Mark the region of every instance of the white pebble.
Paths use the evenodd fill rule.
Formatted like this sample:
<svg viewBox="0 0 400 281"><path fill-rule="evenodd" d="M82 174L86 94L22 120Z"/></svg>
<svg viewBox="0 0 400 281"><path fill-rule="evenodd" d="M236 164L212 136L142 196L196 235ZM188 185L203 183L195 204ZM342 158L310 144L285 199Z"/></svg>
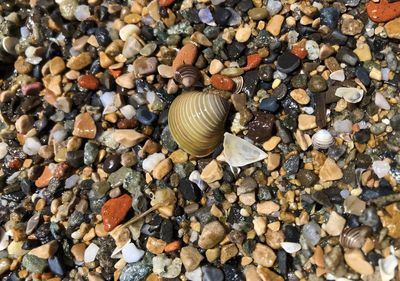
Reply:
<svg viewBox="0 0 400 281"><path fill-rule="evenodd" d="M120 111L122 114L126 119L130 119L134 117L136 113L136 112L135 108L131 105L126 105L122 107L121 106Z"/></svg>
<svg viewBox="0 0 400 281"><path fill-rule="evenodd" d="M305 46L306 51L307 49L308 54L307 58L310 60L315 60L319 58L319 46L317 42L313 40L307 40Z"/></svg>
<svg viewBox="0 0 400 281"><path fill-rule="evenodd" d="M120 38L124 41L125 41L133 34L139 34L140 32L140 30L136 25L132 24L127 24L120 29L119 34Z"/></svg>
<svg viewBox="0 0 400 281"><path fill-rule="evenodd" d="M100 99L104 107L106 107L112 105L114 102L114 97L115 93L113 92L104 92L103 95L100 96Z"/></svg>
<svg viewBox="0 0 400 281"><path fill-rule="evenodd" d="M195 281L201 281L203 280L202 276L202 272L201 267L196 268L194 271L190 272L186 272L185 274L185 276L188 280Z"/></svg>
<svg viewBox="0 0 400 281"><path fill-rule="evenodd" d="M203 191L204 191L207 186L207 184L201 179L201 175L199 171L197 170L193 170L189 177L189 180L194 183Z"/></svg>
<svg viewBox="0 0 400 281"><path fill-rule="evenodd" d="M23 147L23 152L29 155L36 155L41 147L42 146L38 139L35 137L31 137L26 139L24 144Z"/></svg>
<svg viewBox="0 0 400 281"><path fill-rule="evenodd" d="M377 92L376 91L375 98L375 104L380 108L386 110L390 110L390 105L387 101L386 99L381 93Z"/></svg>
<svg viewBox="0 0 400 281"><path fill-rule="evenodd" d="M336 120L333 125L334 130L338 133L351 133L352 131L352 123L350 120L346 119L347 120Z"/></svg>
<svg viewBox="0 0 400 281"><path fill-rule="evenodd" d="M92 262L94 261L99 250L99 248L96 244L92 243L86 248L84 255L84 262L87 263Z"/></svg>
<svg viewBox="0 0 400 281"><path fill-rule="evenodd" d="M379 259L378 261L380 272L381 277L382 281L389 281L393 279L395 275L395 270L398 265L398 260L396 256L392 254L383 259Z"/></svg>
<svg viewBox="0 0 400 281"><path fill-rule="evenodd" d="M372 167L376 175L380 178L382 178L389 173L390 169L390 164L385 161L380 161L378 160L373 162Z"/></svg>
<svg viewBox="0 0 400 281"><path fill-rule="evenodd" d="M381 71L382 75L382 79L385 81L388 81L389 80L389 76L390 70L389 68L382 68Z"/></svg>
<svg viewBox="0 0 400 281"><path fill-rule="evenodd" d="M282 241L281 246L285 251L286 252L290 254L295 253L301 249L301 245L299 243L289 242L283 242Z"/></svg>
<svg viewBox="0 0 400 281"><path fill-rule="evenodd" d="M85 5L80 5L78 6L77 6L75 11L74 14L75 18L79 21L83 21L90 17L90 11L89 6Z"/></svg>
<svg viewBox="0 0 400 281"><path fill-rule="evenodd" d="M64 140L65 140L65 137L66 139L68 133L67 132L65 129L60 129L58 130L53 133L53 137L56 142L60 142Z"/></svg>
<svg viewBox="0 0 400 281"><path fill-rule="evenodd" d="M142 164L143 169L147 171L147 172L151 172L157 165L159 163L163 160L165 159L165 155L162 153L155 153L151 155L149 155L143 162L143 166Z"/></svg>
<svg viewBox="0 0 400 281"><path fill-rule="evenodd" d="M0 159L2 159L7 155L8 151L8 145L6 143L2 142L0 144Z"/></svg>
<svg viewBox="0 0 400 281"><path fill-rule="evenodd" d="M127 263L131 263L139 261L143 256L145 252L143 250L139 249L132 243L127 243L122 249L122 254L124 259Z"/></svg>

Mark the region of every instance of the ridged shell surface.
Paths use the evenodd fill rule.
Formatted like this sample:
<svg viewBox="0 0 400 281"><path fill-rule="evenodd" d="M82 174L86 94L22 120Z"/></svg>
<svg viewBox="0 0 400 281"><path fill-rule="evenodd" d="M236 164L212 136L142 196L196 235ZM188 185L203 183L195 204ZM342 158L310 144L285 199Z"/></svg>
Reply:
<svg viewBox="0 0 400 281"><path fill-rule="evenodd" d="M206 156L210 154L222 140L224 132L225 121L228 114L230 105L228 101L217 95L208 93L196 92L186 92L176 98L171 105L168 115L168 122L169 128L174 139L181 148L192 155L200 157Z"/></svg>
<svg viewBox="0 0 400 281"><path fill-rule="evenodd" d="M367 226L359 226L361 227L352 228L348 228L343 231L340 237L340 243L343 247L350 248L360 248L364 245L366 237L371 233L371 228Z"/></svg>
<svg viewBox="0 0 400 281"><path fill-rule="evenodd" d="M333 137L330 133L330 132L324 129L321 129L313 135L312 140L314 148L319 149L327 149L335 142Z"/></svg>

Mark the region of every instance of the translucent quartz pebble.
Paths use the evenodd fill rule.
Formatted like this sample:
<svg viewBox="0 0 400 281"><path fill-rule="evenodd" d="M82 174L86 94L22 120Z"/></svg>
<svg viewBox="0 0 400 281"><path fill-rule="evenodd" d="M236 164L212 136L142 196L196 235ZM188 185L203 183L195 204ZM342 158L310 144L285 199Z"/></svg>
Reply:
<svg viewBox="0 0 400 281"><path fill-rule="evenodd" d="M358 103L363 97L363 90L356 88L348 87L350 88L344 87L340 87L336 89L335 95L344 99L348 102L351 103Z"/></svg>
<svg viewBox="0 0 400 281"><path fill-rule="evenodd" d="M388 174L390 170L390 164L385 161L374 161L372 165L372 167L376 175L380 178L381 178Z"/></svg>
<svg viewBox="0 0 400 281"><path fill-rule="evenodd" d="M234 167L239 167L247 165L264 159L267 157L266 153L249 142L239 137L233 135L229 133L225 133L224 136L224 143L223 141L225 159L228 164Z"/></svg>

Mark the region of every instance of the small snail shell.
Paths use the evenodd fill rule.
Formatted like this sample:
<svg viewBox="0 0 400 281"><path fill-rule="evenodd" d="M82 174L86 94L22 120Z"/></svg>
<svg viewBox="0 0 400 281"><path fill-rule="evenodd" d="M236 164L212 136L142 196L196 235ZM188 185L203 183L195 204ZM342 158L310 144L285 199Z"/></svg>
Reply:
<svg viewBox="0 0 400 281"><path fill-rule="evenodd" d="M330 133L330 132L324 129L321 129L312 136L312 141L314 148L319 149L328 149L335 141L333 137Z"/></svg>
<svg viewBox="0 0 400 281"><path fill-rule="evenodd" d="M237 76L239 77L235 77L231 79L234 81L235 85L234 92L233 94L239 94L241 91L243 87L244 81L242 76Z"/></svg>
<svg viewBox="0 0 400 281"><path fill-rule="evenodd" d="M191 154L200 157L209 155L218 145L222 140L224 132L225 121L229 112L230 105L228 101L218 95L209 93L205 93L193 91L184 93L176 98L171 105L168 115L168 122L169 128L174 139L181 148Z"/></svg>
<svg viewBox="0 0 400 281"><path fill-rule="evenodd" d="M174 79L185 87L188 88L192 86L199 81L201 77L201 73L200 72L195 66L189 65L183 65L177 69L175 75L174 74Z"/></svg>
<svg viewBox="0 0 400 281"><path fill-rule="evenodd" d="M359 226L361 227L351 228L346 228L342 233L340 237L340 243L343 247L350 248L360 248L364 245L366 237L369 236L371 232L371 228L367 226Z"/></svg>

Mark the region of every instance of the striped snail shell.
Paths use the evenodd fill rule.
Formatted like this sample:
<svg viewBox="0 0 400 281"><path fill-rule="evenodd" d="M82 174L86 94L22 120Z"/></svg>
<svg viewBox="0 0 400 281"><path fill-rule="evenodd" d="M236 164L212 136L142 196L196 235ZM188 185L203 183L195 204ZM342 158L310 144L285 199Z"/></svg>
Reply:
<svg viewBox="0 0 400 281"><path fill-rule="evenodd" d="M185 87L188 88L192 86L198 82L201 78L202 77L200 72L195 66L189 65L183 65L176 70L174 77L174 79Z"/></svg>
<svg viewBox="0 0 400 281"><path fill-rule="evenodd" d="M352 228L348 228L344 229L340 237L340 243L343 247L350 248L360 248L364 245L365 241L365 240L371 233L371 228L367 226L359 226L361 227Z"/></svg>
<svg viewBox="0 0 400 281"><path fill-rule="evenodd" d="M229 112L230 107L230 103L219 95L209 93L205 93L193 91L184 93L177 97L171 105L168 115L168 125L173 138L182 149L194 156L203 157L208 155L221 143L224 133L225 121Z"/></svg>
<svg viewBox="0 0 400 281"><path fill-rule="evenodd" d="M243 87L244 81L242 76L237 76L239 77L235 77L231 79L234 81L235 85L234 92L233 94L239 94L241 91Z"/></svg>
<svg viewBox="0 0 400 281"><path fill-rule="evenodd" d="M332 145L333 145L335 141L333 137L329 131L324 129L321 129L312 136L312 141L314 148L319 149L327 149Z"/></svg>

